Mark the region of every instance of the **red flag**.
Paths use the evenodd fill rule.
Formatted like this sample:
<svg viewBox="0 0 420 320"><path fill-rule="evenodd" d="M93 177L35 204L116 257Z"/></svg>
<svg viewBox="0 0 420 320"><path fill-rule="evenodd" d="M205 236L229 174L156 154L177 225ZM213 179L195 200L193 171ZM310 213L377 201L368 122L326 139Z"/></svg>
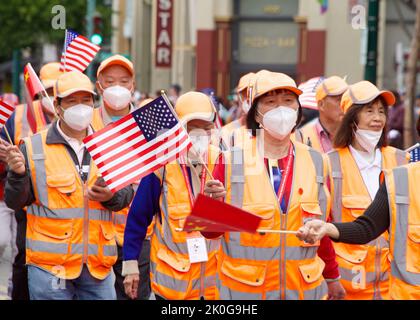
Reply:
<svg viewBox="0 0 420 320"><path fill-rule="evenodd" d="M34 109L33 104L33 100L36 95L45 90L40 80L35 72L32 67L29 62L24 69L24 78L26 90L26 99L28 107L27 110L27 119L33 134L37 132L37 128Z"/></svg>
<svg viewBox="0 0 420 320"><path fill-rule="evenodd" d="M221 201L216 200L206 196L199 194L197 198L191 213L187 218L182 231L190 232L194 231L215 232L226 232L230 231L237 232L244 232L255 233L260 223L261 219L260 217Z"/></svg>

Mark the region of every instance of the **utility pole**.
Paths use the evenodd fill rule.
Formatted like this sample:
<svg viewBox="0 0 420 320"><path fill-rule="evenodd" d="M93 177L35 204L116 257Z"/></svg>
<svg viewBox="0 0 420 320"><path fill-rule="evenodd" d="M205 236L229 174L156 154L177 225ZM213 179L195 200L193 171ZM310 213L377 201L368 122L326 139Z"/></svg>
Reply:
<svg viewBox="0 0 420 320"><path fill-rule="evenodd" d="M94 16L96 9L96 0L88 0L87 3L86 27L86 35L89 40L90 40L93 34L94 28ZM93 79L93 72L92 65L93 61L92 61L87 70L87 74L90 79Z"/></svg>
<svg viewBox="0 0 420 320"><path fill-rule="evenodd" d="M378 32L379 10L379 0L369 0L368 5L368 35L367 54L367 58L365 68L365 74L364 79L376 84L377 78L377 62L378 40Z"/></svg>
<svg viewBox="0 0 420 320"><path fill-rule="evenodd" d="M21 53L20 49L15 49L13 50L12 75L12 81L13 93L17 95L20 101L21 97L20 82L21 62Z"/></svg>

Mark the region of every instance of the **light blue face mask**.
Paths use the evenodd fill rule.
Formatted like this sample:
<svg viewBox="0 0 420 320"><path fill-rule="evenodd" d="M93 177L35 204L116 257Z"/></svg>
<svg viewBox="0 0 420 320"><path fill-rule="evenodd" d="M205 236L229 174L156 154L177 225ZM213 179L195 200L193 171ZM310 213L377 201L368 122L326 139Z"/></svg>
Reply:
<svg viewBox="0 0 420 320"><path fill-rule="evenodd" d="M115 122L121 119L123 117L121 116L111 116L112 123L113 122Z"/></svg>

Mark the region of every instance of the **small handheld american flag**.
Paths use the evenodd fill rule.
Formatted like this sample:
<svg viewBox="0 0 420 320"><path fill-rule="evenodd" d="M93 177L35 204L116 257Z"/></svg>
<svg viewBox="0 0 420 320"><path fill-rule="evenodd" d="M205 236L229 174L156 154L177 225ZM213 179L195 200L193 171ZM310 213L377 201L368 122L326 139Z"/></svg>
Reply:
<svg viewBox="0 0 420 320"><path fill-rule="evenodd" d="M323 82L324 78L325 77L314 77L316 78L312 78L305 82L300 84L298 88L302 91L302 93L299 97L299 101L302 107L315 110L319 110L318 109L316 98L316 90L319 85Z"/></svg>
<svg viewBox="0 0 420 320"><path fill-rule="evenodd" d="M410 154L410 162L416 162L420 161L420 143L416 143L416 144L404 151L411 153Z"/></svg>
<svg viewBox="0 0 420 320"><path fill-rule="evenodd" d="M75 32L71 30L66 30L64 48L61 59L61 71L67 72L70 71L77 71L84 72L89 65L93 61L98 51L102 48L90 42L86 37L82 36Z"/></svg>
<svg viewBox="0 0 420 320"><path fill-rule="evenodd" d="M186 152L192 145L187 132L178 120L174 110L162 95L148 104L103 129L84 139L85 146L90 153L102 176L111 191L115 192L151 173L179 157Z"/></svg>
<svg viewBox="0 0 420 320"><path fill-rule="evenodd" d="M0 129L4 126L11 115L14 111L16 109L5 102L1 100L0 101Z"/></svg>

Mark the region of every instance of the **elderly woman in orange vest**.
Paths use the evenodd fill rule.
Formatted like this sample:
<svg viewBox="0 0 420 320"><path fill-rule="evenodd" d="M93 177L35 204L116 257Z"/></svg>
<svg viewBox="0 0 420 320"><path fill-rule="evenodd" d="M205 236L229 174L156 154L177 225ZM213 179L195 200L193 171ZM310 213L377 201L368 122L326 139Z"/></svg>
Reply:
<svg viewBox="0 0 420 320"><path fill-rule="evenodd" d="M385 178L372 203L367 209L364 214L352 222L342 223L327 223L317 220L308 221L299 231L298 238L312 243L325 236L329 236L339 242L357 245L369 243L385 232L389 231L390 241L390 260L391 268L389 286L389 294L391 299L398 300L420 300L420 199L418 195L418 186L420 179L420 162L411 164L384 171Z"/></svg>
<svg viewBox="0 0 420 320"><path fill-rule="evenodd" d="M257 73L254 79L253 88L254 94L252 106L247 117L247 128L240 129L235 133L233 149L226 156L226 162L217 164L214 173L215 180L207 182L205 193L217 199L225 198L226 202L258 215L263 219L259 227L269 232L252 234L235 232L227 232L223 234L218 262L217 286L219 299L250 299L255 300L295 299L315 300L327 298L327 287L323 275L330 280L330 298L339 299L345 294L337 280L338 272L334 254L330 241L322 241L324 249L319 251L320 243L309 245L289 235L277 232L281 230L297 230L305 219L312 218L326 220L330 210L330 198L326 183L328 170L326 161L321 154L305 145L291 141L290 137L301 117L301 109L297 97L302 93L288 75L263 70ZM328 264L324 271L325 263L318 257L317 251ZM204 233L207 238L216 237L220 235ZM258 148L263 141L263 148ZM259 133L264 136L261 140Z"/></svg>
<svg viewBox="0 0 420 320"><path fill-rule="evenodd" d="M390 169L408 162L408 155L403 151L387 146L386 137L386 125L388 117L388 106L394 105L395 97L390 91L381 91L374 85L367 81L362 81L350 86L348 90L344 93L341 102L341 107L345 115L334 141L335 150L328 153L331 165L331 192L333 203L332 218L334 222L349 222L354 220L363 213L375 197L379 187L381 170ZM386 232L366 245L334 244L343 284L347 292L347 299L389 299L389 246L388 242L389 234Z"/></svg>

